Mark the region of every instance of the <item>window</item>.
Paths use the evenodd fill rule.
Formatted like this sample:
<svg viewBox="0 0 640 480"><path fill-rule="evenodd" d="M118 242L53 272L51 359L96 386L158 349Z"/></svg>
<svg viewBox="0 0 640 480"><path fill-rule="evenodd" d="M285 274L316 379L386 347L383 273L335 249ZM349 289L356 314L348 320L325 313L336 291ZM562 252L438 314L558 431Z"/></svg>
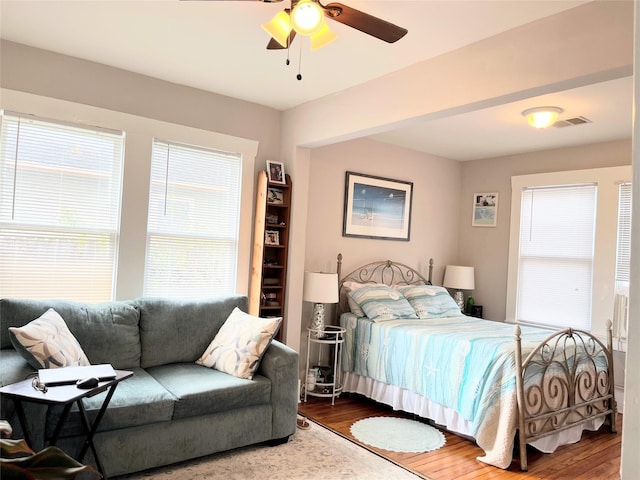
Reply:
<svg viewBox="0 0 640 480"><path fill-rule="evenodd" d="M229 294L236 292L236 274L241 185L241 156L213 150L154 140L151 168L151 181L149 201L144 295L156 296L191 297Z"/></svg>
<svg viewBox="0 0 640 480"><path fill-rule="evenodd" d="M632 180L632 165L552 172L513 176L511 180L512 188L507 289L506 322L534 322L544 325L556 325L546 320L553 315L557 318L564 316L559 325L586 329L606 342L607 323L614 318L616 271L616 258L618 203L620 184ZM528 220L524 219L532 205L525 203L526 195L532 195L534 212L533 225L536 225L535 211L544 206L545 215L542 219L559 217L566 214L560 210L558 201L539 203L543 196L572 192L570 196L578 198L578 189L581 196L593 188L594 194L587 194L594 202L584 200L585 212L572 214L565 220L558 219L560 228L565 229L562 236L550 231L546 248L548 259L557 269L560 261L567 262L561 272L551 269L538 278L538 282L525 287L523 301L528 302L524 311L520 308L522 289L521 280L530 280L532 272L527 272L523 278L520 274L521 253L529 253L526 235L522 233ZM559 274L565 275L570 271L575 273L582 272L580 277L565 278L566 283L558 282ZM578 233L579 228L583 233L573 240L566 241ZM589 282L586 273L589 262L591 271ZM592 241L592 248L587 244L577 242ZM520 246L522 235L526 246ZM588 253L591 249L593 258L588 259ZM594 221L592 227L588 227L588 221ZM531 260L536 260L535 254Z"/></svg>
<svg viewBox="0 0 640 480"><path fill-rule="evenodd" d="M124 133L103 129L82 127L13 114L6 112L1 116L0 147L0 293L5 297L40 298L62 298L94 302L111 300L113 295L117 247L122 177Z"/></svg>
<svg viewBox="0 0 640 480"><path fill-rule="evenodd" d="M521 322L586 329L591 329L591 299L594 253L596 186L591 184L527 188L522 193L520 228L517 307L517 319Z"/></svg>
<svg viewBox="0 0 640 480"><path fill-rule="evenodd" d="M629 313L628 309L629 295L630 266L631 246L631 217L632 195L632 183L621 183L619 187L616 260L614 308L613 320L614 328L614 336L619 339L626 339L627 335Z"/></svg>

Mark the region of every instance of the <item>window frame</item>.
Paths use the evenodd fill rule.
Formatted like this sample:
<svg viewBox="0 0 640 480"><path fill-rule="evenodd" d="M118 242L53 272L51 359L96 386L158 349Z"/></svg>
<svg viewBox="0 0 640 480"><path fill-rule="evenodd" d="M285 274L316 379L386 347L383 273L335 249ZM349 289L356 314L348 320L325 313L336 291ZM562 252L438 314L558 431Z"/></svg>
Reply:
<svg viewBox="0 0 640 480"><path fill-rule="evenodd" d="M255 202L255 162L259 141L134 115L78 103L0 88L1 106L4 110L24 112L30 115L73 123L89 123L93 126L126 132L125 153L120 219L120 235L118 247L115 294L113 300L124 300L142 296L143 291L150 168L153 137L161 138L181 143L239 153L242 158L241 197L236 289L238 294L247 295L250 275L253 218L253 209ZM90 119L90 122L79 122L79 119Z"/></svg>
<svg viewBox="0 0 640 480"><path fill-rule="evenodd" d="M17 290L7 295L32 298L50 298L59 296L60 286L66 286L72 299L97 302L110 300L113 296L116 274L124 162L125 133L119 130L99 127L7 110L3 110L0 119L2 130L15 125L15 136L10 136L6 141L15 143L15 152L7 152L8 168L13 170L12 177L6 179L9 186L6 192L11 199L5 205L7 215L0 220L2 230L31 243L41 254L21 256L20 252L26 246L11 249L15 255L5 264L29 270L46 271L27 278L22 274L16 274L19 284L41 293L35 297L27 291ZM94 275L84 267L91 261L100 273ZM55 252L51 255L44 245L54 245ZM81 198L88 202L84 208L79 208ZM20 213L15 209L18 204L23 206ZM17 264L12 261L17 258L24 260ZM51 284L52 277L58 280L55 285Z"/></svg>
<svg viewBox="0 0 640 480"><path fill-rule="evenodd" d="M144 296L191 297L232 294L236 290L237 264L232 266L225 261L216 263L208 254L218 246L231 251L215 258L219 260L238 256L238 228L240 221L240 199L238 195L242 172L242 160L239 154L191 145L186 145L155 138L153 142L152 169L155 161L159 162L155 167L155 178L152 170L149 203L155 207L150 207L147 224L146 260L143 292ZM207 257L207 261L199 264L203 271L209 271L208 275L199 275L210 279L198 282L192 270L198 266L191 261L176 261L177 245L173 242L179 242L181 254L187 247L194 255ZM225 169L226 177L232 184L207 175L214 170L207 169L206 162L212 162ZM219 199L225 202L228 211L235 209L237 216L219 214L220 204L212 205L205 213L202 208L208 202L216 203L216 192L220 192ZM183 206L185 201L193 206L199 203L200 207L181 215L171 215L173 205ZM180 276L187 275L189 280L178 287L176 277L165 274L176 267L180 268ZM182 171L199 172L199 176L195 178L176 180L176 176L180 177ZM182 219L199 221L202 226L182 224L178 226L174 223ZM222 220L227 228L215 228L216 220ZM193 201L193 194L201 193L200 202ZM162 244L170 249L158 256ZM175 286L175 292L165 292L170 284ZM187 161L189 166L181 168L175 165ZM164 275L153 275L152 271L159 269ZM162 258L172 259L162 266ZM155 261L150 260L150 255L155 252ZM210 183L203 183L203 179L209 179ZM212 248L202 248L206 244ZM193 181L201 182L196 185Z"/></svg>
<svg viewBox="0 0 640 480"><path fill-rule="evenodd" d="M630 181L632 177L632 166L624 166L533 174L511 177L511 208L506 307L506 321L510 323L520 323L516 317L519 243L522 192L525 187L594 183L598 185L596 216L595 249L592 288L592 317L591 332L605 340L607 320L612 318L613 312L616 258L618 191L618 184L622 181Z"/></svg>

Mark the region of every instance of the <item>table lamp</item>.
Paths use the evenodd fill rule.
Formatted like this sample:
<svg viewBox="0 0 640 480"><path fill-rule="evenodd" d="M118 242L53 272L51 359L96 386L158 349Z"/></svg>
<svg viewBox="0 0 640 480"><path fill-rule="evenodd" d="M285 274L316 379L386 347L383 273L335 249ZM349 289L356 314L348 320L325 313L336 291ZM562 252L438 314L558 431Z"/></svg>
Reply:
<svg viewBox="0 0 640 480"><path fill-rule="evenodd" d="M464 314L465 309L464 296L462 290L472 290L475 288L474 277L474 267L450 265L446 265L445 274L443 284L444 287L456 290L453 298Z"/></svg>
<svg viewBox="0 0 640 480"><path fill-rule="evenodd" d="M322 338L324 335L323 331L325 327L325 314L324 303L337 303L339 299L338 292L338 273L305 272L303 291L303 300L315 304L313 311L310 329L314 330L310 333L316 338Z"/></svg>

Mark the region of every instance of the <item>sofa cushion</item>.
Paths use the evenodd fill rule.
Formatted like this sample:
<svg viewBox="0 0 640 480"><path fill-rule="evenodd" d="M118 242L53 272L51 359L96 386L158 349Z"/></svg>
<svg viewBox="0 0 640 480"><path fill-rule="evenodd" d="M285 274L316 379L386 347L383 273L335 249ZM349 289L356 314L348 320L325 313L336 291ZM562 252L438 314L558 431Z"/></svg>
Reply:
<svg viewBox="0 0 640 480"><path fill-rule="evenodd" d="M118 369L129 369L140 366L140 354L139 312L133 303L116 301L94 304L56 300L0 299L0 327L3 332L10 326L22 326L37 318L50 308L54 309L65 321L69 329L81 346L89 360L93 364L109 363ZM2 335L2 348L12 347L9 339Z"/></svg>
<svg viewBox="0 0 640 480"><path fill-rule="evenodd" d="M39 317L21 327L9 327L10 338L14 347L27 361L34 368L55 368L71 366L85 366L90 364L82 348L67 326L64 320L55 310L50 308Z"/></svg>
<svg viewBox="0 0 640 480"><path fill-rule="evenodd" d="M141 368L133 368L134 375L120 382L99 425L98 431L105 431L171 421L176 398L151 376ZM82 427L79 412L75 404L68 417L62 432L62 436L82 434ZM83 400L90 422L93 422L102 404L107 393L106 392ZM61 407L51 407L47 416L47 436L51 436L55 428L61 412Z"/></svg>
<svg viewBox="0 0 640 480"><path fill-rule="evenodd" d="M282 321L282 317L262 318L253 316L241 311L236 307L227 319L210 344L196 363L233 375L240 378L252 379L266 350L274 337Z"/></svg>
<svg viewBox="0 0 640 480"><path fill-rule="evenodd" d="M201 299L176 299L142 298L134 301L140 311L140 330L142 350L141 366L145 368L172 363L195 362L200 356L235 307L245 311L248 305L247 296L234 295L230 296Z"/></svg>
<svg viewBox="0 0 640 480"><path fill-rule="evenodd" d="M228 374L192 363L180 363L149 368L148 372L165 388L174 395L177 399L174 409L174 419L191 417L232 410L239 408L263 404L268 404L271 400L271 382L267 378L257 374L253 380L241 379Z"/></svg>

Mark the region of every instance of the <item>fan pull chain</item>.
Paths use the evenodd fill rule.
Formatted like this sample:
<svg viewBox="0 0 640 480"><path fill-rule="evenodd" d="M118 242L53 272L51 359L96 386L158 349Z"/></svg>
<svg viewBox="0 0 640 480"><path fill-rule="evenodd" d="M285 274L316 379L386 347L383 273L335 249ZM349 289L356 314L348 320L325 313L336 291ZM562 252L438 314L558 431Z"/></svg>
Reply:
<svg viewBox="0 0 640 480"><path fill-rule="evenodd" d="M300 44L299 55L299 69L298 73L296 77L298 81L300 81L302 80L301 67L302 49L301 45Z"/></svg>

